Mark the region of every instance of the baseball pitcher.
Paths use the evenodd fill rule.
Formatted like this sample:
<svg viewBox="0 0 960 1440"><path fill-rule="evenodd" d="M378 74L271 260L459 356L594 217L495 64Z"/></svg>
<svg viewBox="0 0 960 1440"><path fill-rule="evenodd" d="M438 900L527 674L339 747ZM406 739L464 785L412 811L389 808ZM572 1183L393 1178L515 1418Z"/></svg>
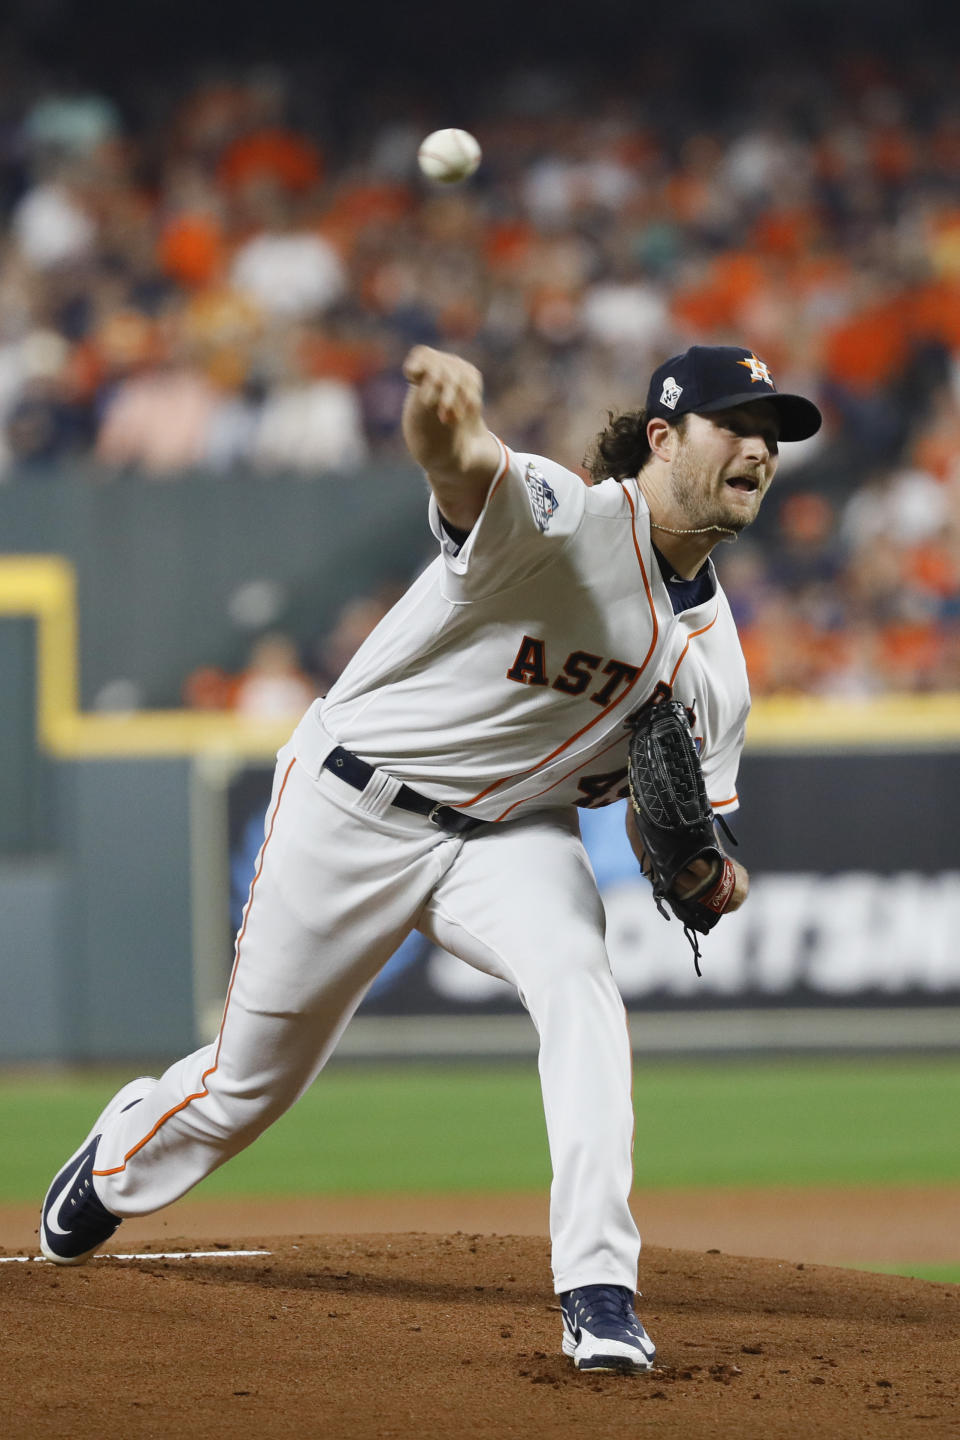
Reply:
<svg viewBox="0 0 960 1440"><path fill-rule="evenodd" d="M590 457L593 486L548 458L511 452L484 424L480 372L459 357L419 346L406 359L405 441L430 482L429 518L439 553L369 637L326 697L313 703L279 756L264 837L240 930L221 1026L216 1040L154 1078L137 1079L120 1091L52 1182L41 1213L41 1249L55 1263L81 1264L127 1217L151 1213L181 1196L275 1121L314 1081L375 976L411 929L516 988L538 1031L540 1072L553 1175L550 1211L553 1281L562 1303L562 1349L580 1369L648 1371L656 1351L634 1311L640 1241L628 1202L632 1178L631 1056L624 1011L605 950L603 908L579 833L577 806L603 806L631 793L627 829L660 905L677 913L693 943L747 896L748 874L725 853L714 822L737 807L736 778L749 702L746 672L731 613L709 556L752 522L775 475L778 444L812 435L821 418L811 401L777 391L768 367L753 352L736 347L694 347L654 372L643 409L612 419Z"/></svg>

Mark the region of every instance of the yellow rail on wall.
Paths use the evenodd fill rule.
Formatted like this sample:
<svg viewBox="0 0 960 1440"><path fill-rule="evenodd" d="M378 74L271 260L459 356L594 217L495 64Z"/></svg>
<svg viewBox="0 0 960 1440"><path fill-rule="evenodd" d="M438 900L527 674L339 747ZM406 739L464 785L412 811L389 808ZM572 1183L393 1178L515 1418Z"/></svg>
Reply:
<svg viewBox="0 0 960 1440"><path fill-rule="evenodd" d="M747 748L753 752L775 750L898 749L952 748L960 745L960 691L924 695L888 694L857 700L810 696L764 698L755 701L747 729Z"/></svg>
<svg viewBox="0 0 960 1440"><path fill-rule="evenodd" d="M72 565L60 556L19 556L0 559L0 615L30 616L36 621L37 647L36 723L39 746L52 755L70 759L127 756L175 756L221 752L242 757L269 758L288 739L292 723L260 722L230 714L181 710L144 711L97 714L79 709L76 576Z"/></svg>
<svg viewBox="0 0 960 1440"><path fill-rule="evenodd" d="M288 737L293 723L255 721L230 714L173 710L97 714L79 710L76 577L72 564L57 555L0 557L0 615L32 617L36 621L37 644L36 726L40 747L55 756L71 759L128 756L181 756L219 752L243 758L269 759ZM960 745L960 692L930 695L890 695L859 701L809 697L781 697L756 701L748 726L747 747L752 752L948 748Z"/></svg>

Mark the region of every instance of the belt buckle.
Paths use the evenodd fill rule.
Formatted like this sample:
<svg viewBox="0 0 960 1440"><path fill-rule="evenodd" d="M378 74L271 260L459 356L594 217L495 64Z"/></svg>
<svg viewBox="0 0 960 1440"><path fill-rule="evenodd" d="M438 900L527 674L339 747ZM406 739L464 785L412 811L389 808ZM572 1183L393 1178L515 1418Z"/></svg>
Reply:
<svg viewBox="0 0 960 1440"><path fill-rule="evenodd" d="M446 808L443 804L437 802L428 813L427 817L428 821L441 828L441 822L438 817L440 812Z"/></svg>

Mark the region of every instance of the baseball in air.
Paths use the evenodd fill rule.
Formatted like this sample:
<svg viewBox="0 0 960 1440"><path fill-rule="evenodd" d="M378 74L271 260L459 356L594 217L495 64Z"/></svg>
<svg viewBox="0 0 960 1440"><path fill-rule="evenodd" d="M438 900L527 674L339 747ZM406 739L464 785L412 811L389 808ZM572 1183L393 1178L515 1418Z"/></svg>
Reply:
<svg viewBox="0 0 960 1440"><path fill-rule="evenodd" d="M418 150L418 163L423 174L433 181L447 185L459 183L475 173L481 159L481 147L473 135L462 129L448 128L434 131L424 139Z"/></svg>

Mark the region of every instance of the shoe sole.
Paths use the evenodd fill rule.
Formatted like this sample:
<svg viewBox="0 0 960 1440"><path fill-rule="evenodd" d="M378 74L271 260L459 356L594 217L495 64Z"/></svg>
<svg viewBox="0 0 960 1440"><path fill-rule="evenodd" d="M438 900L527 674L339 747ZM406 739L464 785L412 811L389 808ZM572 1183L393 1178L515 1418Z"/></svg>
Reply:
<svg viewBox="0 0 960 1440"><path fill-rule="evenodd" d="M625 1356L605 1356L599 1355L581 1360L576 1359L576 1340L565 1328L561 1345L563 1355L572 1360L574 1367L581 1371L597 1371L610 1373L631 1374L647 1373L653 1368L656 1352L650 1357L635 1361Z"/></svg>
<svg viewBox="0 0 960 1440"><path fill-rule="evenodd" d="M44 1258L56 1264L74 1266L84 1264L100 1248L99 1244L76 1257L64 1257L54 1252L47 1243L45 1235L45 1220L47 1205L51 1195L70 1167L76 1164L107 1122L117 1113L147 1095L156 1083L155 1077L139 1077L122 1088L101 1112L81 1144L57 1173L47 1190L41 1209L39 1228L39 1245Z"/></svg>
<svg viewBox="0 0 960 1440"><path fill-rule="evenodd" d="M649 1373L653 1367L652 1362L644 1363L635 1363L624 1357L593 1357L595 1358L577 1362L575 1357L573 1362L578 1371L585 1372L617 1373L622 1374L640 1374Z"/></svg>

